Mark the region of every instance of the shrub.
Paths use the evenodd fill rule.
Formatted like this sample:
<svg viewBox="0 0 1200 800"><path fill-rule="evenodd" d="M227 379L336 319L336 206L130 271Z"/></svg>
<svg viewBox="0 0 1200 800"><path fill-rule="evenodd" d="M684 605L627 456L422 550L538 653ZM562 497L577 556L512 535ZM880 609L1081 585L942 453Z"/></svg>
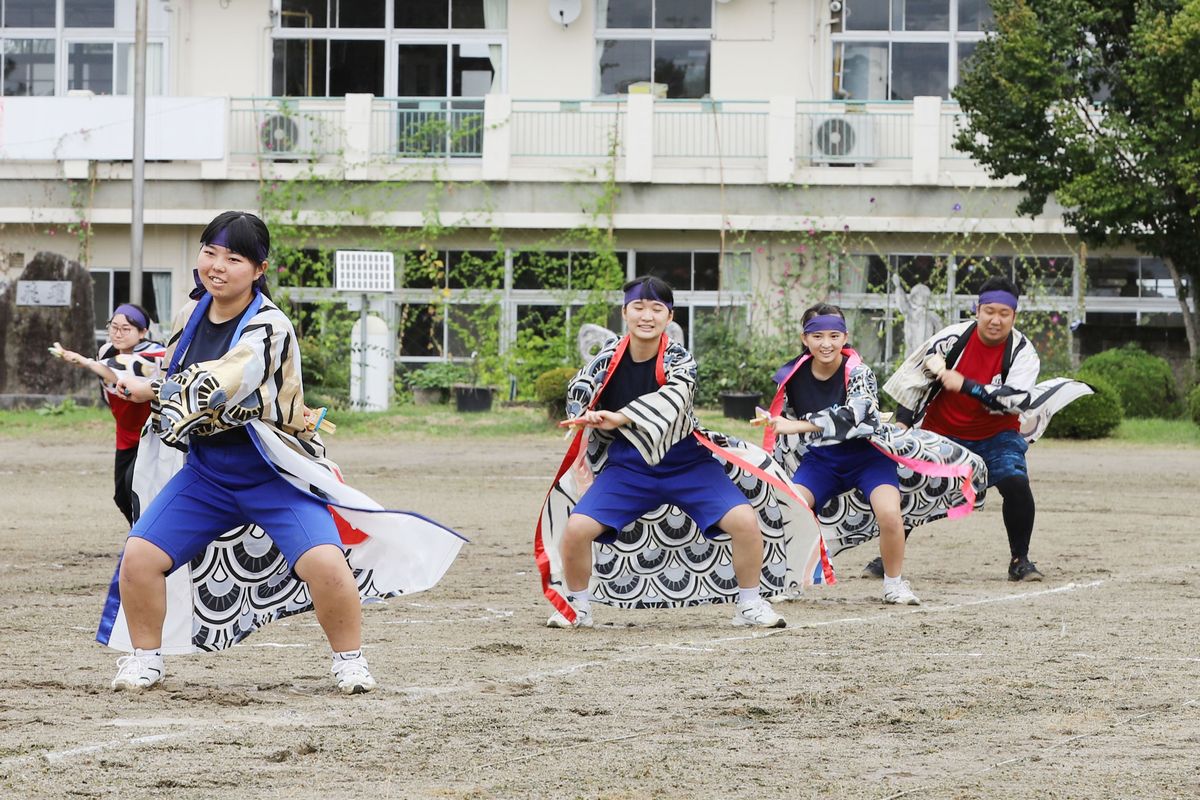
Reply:
<svg viewBox="0 0 1200 800"><path fill-rule="evenodd" d="M423 368L409 372L407 378L410 386L416 388L439 389L448 389L456 383L467 383L470 378L470 370L463 365L453 362L444 361L431 363Z"/></svg>
<svg viewBox="0 0 1200 800"><path fill-rule="evenodd" d="M565 417L565 407L568 385L577 373L575 369L568 367L559 367L545 371L536 378L534 385L534 392L537 400L546 406L549 413L553 418L559 419Z"/></svg>
<svg viewBox="0 0 1200 800"><path fill-rule="evenodd" d="M1187 398L1187 409L1189 417L1195 424L1200 425L1200 384L1192 389Z"/></svg>
<svg viewBox="0 0 1200 800"><path fill-rule="evenodd" d="M1131 417L1153 417L1170 418L1178 416L1178 392L1172 371L1168 363L1162 358L1149 354L1136 345L1131 343L1119 348L1111 349L1090 357L1081 364L1080 371L1099 376L1107 380L1120 396L1125 415Z"/></svg>
<svg viewBox="0 0 1200 800"><path fill-rule="evenodd" d="M1076 400L1055 414L1046 432L1047 436L1060 438L1091 439L1108 437L1118 426L1123 418L1123 406L1120 395L1109 380L1101 375L1085 371L1081 369L1076 378L1090 385L1095 392Z"/></svg>

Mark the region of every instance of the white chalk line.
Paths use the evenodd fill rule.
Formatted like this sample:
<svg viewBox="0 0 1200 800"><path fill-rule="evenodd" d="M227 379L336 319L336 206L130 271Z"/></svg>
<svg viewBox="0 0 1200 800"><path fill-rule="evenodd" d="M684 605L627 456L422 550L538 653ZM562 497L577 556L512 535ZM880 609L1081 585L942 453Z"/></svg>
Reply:
<svg viewBox="0 0 1200 800"><path fill-rule="evenodd" d="M880 800L894 800L914 793L928 791L951 781L959 781L980 776L996 769L1025 761L1062 748L1085 739L1111 732L1122 726L1157 715L1172 711L1178 711L1188 707L1200 705L1200 698L1194 698L1181 703L1176 707L1164 709L1156 709L1109 723L1090 732L1071 736L1053 744L1042 747L1033 752L996 762L976 771L960 774L945 773L933 782L885 796Z"/></svg>
<svg viewBox="0 0 1200 800"><path fill-rule="evenodd" d="M178 733L156 734L116 740L62 750L49 751L29 756L23 756L13 760L26 760L32 758L40 758L50 763L57 763L71 757L88 754L108 749L123 747L135 747L154 744L186 736L187 732L176 732Z"/></svg>

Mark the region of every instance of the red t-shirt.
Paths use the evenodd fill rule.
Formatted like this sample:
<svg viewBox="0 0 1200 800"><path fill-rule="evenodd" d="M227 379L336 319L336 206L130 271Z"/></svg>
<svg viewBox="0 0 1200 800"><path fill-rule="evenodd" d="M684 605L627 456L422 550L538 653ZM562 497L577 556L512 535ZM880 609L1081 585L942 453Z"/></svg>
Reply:
<svg viewBox="0 0 1200 800"><path fill-rule="evenodd" d="M126 450L138 447L141 430L150 413L150 402L137 403L129 401L108 391L106 395L110 410L116 422L116 450Z"/></svg>
<svg viewBox="0 0 1200 800"><path fill-rule="evenodd" d="M989 438L1005 430L1020 430L1020 420L1016 414L992 414L986 406L968 395L943 389L937 395L927 410L921 427L932 432L968 440L979 440ZM979 384L988 385L998 383L1007 341L990 347L980 339L977 332L972 333L962 355L954 369Z"/></svg>

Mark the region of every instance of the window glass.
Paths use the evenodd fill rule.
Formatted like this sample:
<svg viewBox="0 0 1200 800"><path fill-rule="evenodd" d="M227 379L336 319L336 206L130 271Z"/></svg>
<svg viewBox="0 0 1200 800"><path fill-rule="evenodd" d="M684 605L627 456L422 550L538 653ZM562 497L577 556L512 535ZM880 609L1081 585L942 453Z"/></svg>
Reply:
<svg viewBox="0 0 1200 800"><path fill-rule="evenodd" d="M55 41L47 39L0 39L0 52L3 58L3 96L51 96L55 94Z"/></svg>
<svg viewBox="0 0 1200 800"><path fill-rule="evenodd" d="M609 254L597 254L589 252L576 252L571 254L571 269L570 286L577 290L618 289L626 281L628 258L628 253L623 251Z"/></svg>
<svg viewBox="0 0 1200 800"><path fill-rule="evenodd" d="M114 90L116 94L131 96L134 92L134 64L135 56L133 43L117 43L116 48L116 70ZM146 58L146 94L151 95L163 95L163 45L159 43L147 43Z"/></svg>
<svg viewBox="0 0 1200 800"><path fill-rule="evenodd" d="M327 28L329 24L327 13L327 0L282 0L279 25L286 28Z"/></svg>
<svg viewBox="0 0 1200 800"><path fill-rule="evenodd" d="M977 48L978 42L972 41L967 42L959 42L957 45L957 51L959 78L961 80L966 71L970 69L970 60Z"/></svg>
<svg viewBox="0 0 1200 800"><path fill-rule="evenodd" d="M609 95L625 93L631 83L651 80L651 42L647 40L603 40L599 42L601 52L599 63L600 95Z"/></svg>
<svg viewBox="0 0 1200 800"><path fill-rule="evenodd" d="M661 28L707 28L711 26L712 6L710 0L654 0L654 26Z"/></svg>
<svg viewBox="0 0 1200 800"><path fill-rule="evenodd" d="M448 54L446 45L435 44L431 45L400 45L398 61L398 94L402 97L445 97L447 93L447 62Z"/></svg>
<svg viewBox="0 0 1200 800"><path fill-rule="evenodd" d="M118 305L130 301L130 272L126 270L114 270L110 273L112 284L111 306L105 307L97 305L95 311L97 318L104 314L104 319L96 328L103 328L107 321L107 314ZM152 321L161 322L165 321L159 316L154 287L154 275L159 273L144 271L142 277L142 300L140 304L148 313Z"/></svg>
<svg viewBox="0 0 1200 800"><path fill-rule="evenodd" d="M4 26L10 28L55 27L55 3L51 0L3 0Z"/></svg>
<svg viewBox="0 0 1200 800"><path fill-rule="evenodd" d="M381 28L385 26L385 0L335 0L337 9L336 26L340 28Z"/></svg>
<svg viewBox="0 0 1200 800"><path fill-rule="evenodd" d="M719 272L720 254L716 252L694 252L693 257L693 289L697 291L717 291L721 289ZM726 258L737 259L736 255L727 253Z"/></svg>
<svg viewBox="0 0 1200 800"><path fill-rule="evenodd" d="M961 256L957 258L955 291L957 295L978 295L983 283L989 278L998 275L1012 279L1012 259L1006 257L984 256Z"/></svg>
<svg viewBox="0 0 1200 800"><path fill-rule="evenodd" d="M445 0L396 0L395 4L394 23L396 28L429 29L442 29L449 28L449 3Z"/></svg>
<svg viewBox="0 0 1200 800"><path fill-rule="evenodd" d="M432 357L440 356L442 349L442 320L436 306L423 305L402 305L400 311L399 333L400 345L401 356Z"/></svg>
<svg viewBox="0 0 1200 800"><path fill-rule="evenodd" d="M889 30L889 0L845 0L843 14L846 30L861 30L884 31Z"/></svg>
<svg viewBox="0 0 1200 800"><path fill-rule="evenodd" d="M455 29L481 29L488 27L485 23L485 5L489 0L451 0L451 26Z"/></svg>
<svg viewBox="0 0 1200 800"><path fill-rule="evenodd" d="M276 39L273 44L272 93L276 96L303 97L326 97L326 40L314 40Z"/></svg>
<svg viewBox="0 0 1200 800"><path fill-rule="evenodd" d="M114 26L115 16L115 0L63 0L64 18L64 26L70 28L110 28Z"/></svg>
<svg viewBox="0 0 1200 800"><path fill-rule="evenodd" d="M1137 258L1116 258L1106 257L1089 259L1087 263L1087 283L1086 294L1092 296L1127 297L1139 297L1139 267ZM1089 314L1089 322L1093 321Z"/></svg>
<svg viewBox="0 0 1200 800"><path fill-rule="evenodd" d="M651 28L652 1L648 0L597 0L602 27L613 28Z"/></svg>
<svg viewBox="0 0 1200 800"><path fill-rule="evenodd" d="M989 0L956 0L958 4L958 31L983 31L992 29L994 25L994 16Z"/></svg>
<svg viewBox="0 0 1200 800"><path fill-rule="evenodd" d="M482 43L452 45L452 97L483 97L491 92L500 56L501 46Z"/></svg>
<svg viewBox="0 0 1200 800"><path fill-rule="evenodd" d="M668 98L697 98L707 96L709 88L709 52L710 42L704 41L689 42L685 41L660 41L655 44L654 82L666 85Z"/></svg>
<svg viewBox="0 0 1200 800"><path fill-rule="evenodd" d="M887 100L888 47L886 43L871 44L863 43L845 43L843 51L842 75L839 98L859 100Z"/></svg>
<svg viewBox="0 0 1200 800"><path fill-rule="evenodd" d="M1176 297L1176 292L1174 283L1165 264L1160 259L1150 258L1142 258L1140 264L1140 297Z"/></svg>
<svg viewBox="0 0 1200 800"><path fill-rule="evenodd" d="M676 291L687 291L692 288L691 273L691 252L647 252L639 251L636 256L636 276L653 275L664 280Z"/></svg>
<svg viewBox="0 0 1200 800"><path fill-rule="evenodd" d="M513 288L527 290L550 289L562 289L568 286L570 253L564 252L535 252L521 252L513 254Z"/></svg>
<svg viewBox="0 0 1200 800"><path fill-rule="evenodd" d="M329 58L329 89L328 96L339 97L349 93L371 93L377 96L384 95L384 41L361 41L331 40Z"/></svg>
<svg viewBox="0 0 1200 800"><path fill-rule="evenodd" d="M113 45L109 43L71 43L68 48L68 90L89 90L96 94L109 95L113 93Z"/></svg>
<svg viewBox="0 0 1200 800"><path fill-rule="evenodd" d="M1072 295L1072 283L1073 261L1068 257L1042 257L1020 256L1014 259L1014 280L1021 291L1022 295L1039 296L1047 295L1058 296Z"/></svg>
<svg viewBox="0 0 1200 800"><path fill-rule="evenodd" d="M890 100L911 100L917 96L933 96L948 97L948 44L926 43L894 42L892 46L892 80Z"/></svg>
<svg viewBox="0 0 1200 800"><path fill-rule="evenodd" d="M897 31L949 31L949 0L893 0L892 13L892 30Z"/></svg>
<svg viewBox="0 0 1200 800"><path fill-rule="evenodd" d="M112 272L106 270L92 272L94 308L94 330L101 330L107 325L109 312L116 307L110 300Z"/></svg>

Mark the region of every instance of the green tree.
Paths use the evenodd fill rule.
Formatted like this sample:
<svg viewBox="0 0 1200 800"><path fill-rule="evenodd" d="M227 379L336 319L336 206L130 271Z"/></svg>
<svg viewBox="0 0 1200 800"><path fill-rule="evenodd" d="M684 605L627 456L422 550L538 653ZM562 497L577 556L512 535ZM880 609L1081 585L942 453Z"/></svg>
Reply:
<svg viewBox="0 0 1200 800"><path fill-rule="evenodd" d="M1200 8L1200 0L993 0L996 34L980 44L954 95L968 118L956 145L984 165L992 177L1018 176L1023 197L1017 211L1033 216L1041 213L1052 194L1064 208L1064 219L1090 244L1127 242L1166 261L1183 313L1190 352L1194 361L1199 354L1197 314L1188 306L1183 276L1190 277L1193 306L1200 276Z"/></svg>

